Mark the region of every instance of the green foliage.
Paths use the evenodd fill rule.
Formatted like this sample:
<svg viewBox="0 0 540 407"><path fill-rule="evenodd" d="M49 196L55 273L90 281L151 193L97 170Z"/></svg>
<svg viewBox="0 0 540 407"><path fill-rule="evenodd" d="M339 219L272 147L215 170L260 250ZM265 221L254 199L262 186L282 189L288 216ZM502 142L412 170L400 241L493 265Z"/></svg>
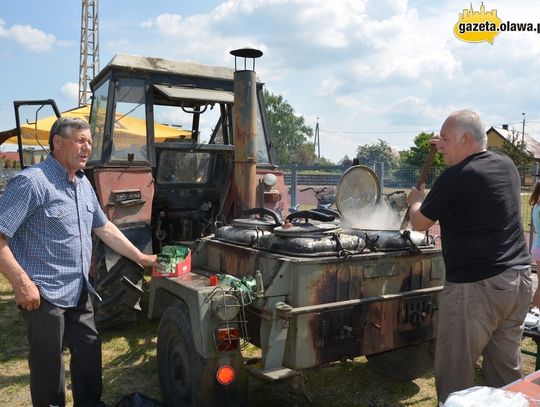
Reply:
<svg viewBox="0 0 540 407"><path fill-rule="evenodd" d="M315 147L313 143L305 143L300 145L299 145L297 149L290 154L290 161L296 163L306 165L310 165L314 164L317 160L315 153Z"/></svg>
<svg viewBox="0 0 540 407"><path fill-rule="evenodd" d="M386 170L391 170L398 166L399 158L392 151L388 143L380 139L379 139L377 144L369 144L358 147L356 158L358 158L360 164L371 166L376 162L383 162Z"/></svg>
<svg viewBox="0 0 540 407"><path fill-rule="evenodd" d="M422 168L429 154L430 146L429 140L434 137L434 133L426 133L422 132L415 137L414 142L415 145L409 149L400 153L402 164L413 167ZM445 165L441 154L438 151L432 164L432 168L444 168Z"/></svg>
<svg viewBox="0 0 540 407"><path fill-rule="evenodd" d="M353 160L347 155L345 155L338 163L338 165L342 165L342 166L347 168L351 166L353 164Z"/></svg>
<svg viewBox="0 0 540 407"><path fill-rule="evenodd" d="M264 95L269 125L272 136L272 141L278 164L288 164L292 163L303 164L313 164L315 160L314 145L307 142L313 135L313 129L305 123L303 116L297 116L293 107L280 95L274 95L264 88Z"/></svg>

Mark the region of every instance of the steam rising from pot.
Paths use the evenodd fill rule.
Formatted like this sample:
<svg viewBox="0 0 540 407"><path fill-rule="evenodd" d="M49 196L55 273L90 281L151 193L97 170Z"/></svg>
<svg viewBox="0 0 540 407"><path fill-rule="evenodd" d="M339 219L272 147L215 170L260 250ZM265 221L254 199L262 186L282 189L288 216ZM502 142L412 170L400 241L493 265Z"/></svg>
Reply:
<svg viewBox="0 0 540 407"><path fill-rule="evenodd" d="M381 230L399 230L401 222L401 218L397 212L384 200L382 200L376 205L370 205L347 210L347 216L342 221L343 227L348 228L362 229Z"/></svg>

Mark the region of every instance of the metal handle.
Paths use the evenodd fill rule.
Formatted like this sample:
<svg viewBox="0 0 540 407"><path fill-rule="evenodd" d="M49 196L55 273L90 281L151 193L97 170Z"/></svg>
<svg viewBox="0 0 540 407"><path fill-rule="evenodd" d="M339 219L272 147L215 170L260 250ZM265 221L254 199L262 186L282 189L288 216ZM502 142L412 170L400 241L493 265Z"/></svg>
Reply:
<svg viewBox="0 0 540 407"><path fill-rule="evenodd" d="M309 218L324 222L330 222L336 219L333 214L325 214L321 212L314 210L304 210L289 214L286 219L288 221L292 221L293 219L297 219L301 218L305 219L306 224Z"/></svg>
<svg viewBox="0 0 540 407"><path fill-rule="evenodd" d="M437 149L435 144L431 144L429 152L426 160L423 167L422 172L417 182L416 187L419 190L421 186L426 180L428 175L436 153ZM410 211L410 206L407 209L400 227L400 229L405 229L409 223Z"/></svg>

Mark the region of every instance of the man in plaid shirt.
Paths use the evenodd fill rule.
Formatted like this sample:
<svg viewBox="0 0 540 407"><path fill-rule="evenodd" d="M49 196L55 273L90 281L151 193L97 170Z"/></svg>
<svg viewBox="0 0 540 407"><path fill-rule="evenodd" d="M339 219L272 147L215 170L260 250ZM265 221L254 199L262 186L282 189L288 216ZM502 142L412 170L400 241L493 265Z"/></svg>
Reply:
<svg viewBox="0 0 540 407"><path fill-rule="evenodd" d="M24 170L10 180L0 201L0 271L10 282L27 326L29 346L30 388L34 406L65 406L65 378L62 354L64 343L69 347L71 354L71 376L74 406L89 406L102 405L101 342L95 326L89 292L97 295L88 280L92 248L91 231L95 233L109 247L143 266L157 266L156 256L141 253L104 214L89 181L82 172L92 151L92 139L89 124L78 118L59 118L51 128L49 142L51 153L44 162Z"/></svg>

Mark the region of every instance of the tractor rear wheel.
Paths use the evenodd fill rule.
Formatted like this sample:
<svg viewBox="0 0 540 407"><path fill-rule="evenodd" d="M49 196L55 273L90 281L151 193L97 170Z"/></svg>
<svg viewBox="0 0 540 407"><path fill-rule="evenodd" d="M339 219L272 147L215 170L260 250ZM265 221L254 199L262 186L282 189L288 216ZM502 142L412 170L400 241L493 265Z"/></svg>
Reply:
<svg viewBox="0 0 540 407"><path fill-rule="evenodd" d="M143 292L142 288L144 272L144 268L132 261L124 257L120 257L116 263L108 271L106 263L106 249L104 243L97 240L94 244L95 249L94 254L93 273L92 282L93 286L101 298L101 301L92 295L96 325L99 329L103 329L129 322L133 322L137 321L137 314L141 311L140 302Z"/></svg>

